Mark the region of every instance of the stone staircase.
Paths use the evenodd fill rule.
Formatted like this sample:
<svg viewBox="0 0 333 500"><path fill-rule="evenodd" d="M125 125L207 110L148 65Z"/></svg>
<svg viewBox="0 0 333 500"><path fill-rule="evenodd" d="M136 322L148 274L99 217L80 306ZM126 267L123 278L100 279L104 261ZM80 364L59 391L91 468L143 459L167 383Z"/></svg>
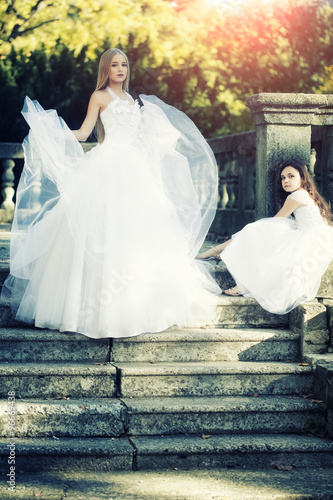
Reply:
<svg viewBox="0 0 333 500"><path fill-rule="evenodd" d="M8 468L8 439L15 442L16 465L19 472L136 470L208 468L219 467L227 468L308 467L333 467L333 441L312 435L321 435L325 426L326 405L312 397L315 365L301 362L302 342L304 338L303 328L295 328L295 317L272 315L262 310L251 298L221 296L219 303L219 320L216 325L195 329L170 329L164 332L123 339L94 340L78 334L64 333L25 327L12 319L8 303L0 300L0 463L5 475ZM10 438L8 430L8 394L11 390L15 392L15 435ZM2 266L3 275L9 269L5 261ZM229 279L223 270L221 279Z"/></svg>

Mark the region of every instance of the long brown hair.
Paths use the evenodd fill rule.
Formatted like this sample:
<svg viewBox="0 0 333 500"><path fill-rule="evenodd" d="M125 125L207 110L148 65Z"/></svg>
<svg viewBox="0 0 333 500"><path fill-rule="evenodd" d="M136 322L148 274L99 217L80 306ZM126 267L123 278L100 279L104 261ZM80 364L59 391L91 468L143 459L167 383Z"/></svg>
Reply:
<svg viewBox="0 0 333 500"><path fill-rule="evenodd" d="M328 222L330 222L333 216L331 212L330 208L328 204L325 200L319 193L316 187L314 182L310 176L306 165L303 164L300 160L292 158L286 161L279 167L277 175L278 195L278 199L281 204L283 204L289 194L282 188L281 177L282 172L285 168L289 166L295 168L299 172L301 179L301 188L307 191L318 207L323 218L327 219Z"/></svg>
<svg viewBox="0 0 333 500"><path fill-rule="evenodd" d="M114 56L118 54L122 55L125 59L127 64L128 70L126 78L123 83L122 87L125 92L127 92L129 88L130 71L129 62L127 57L125 53L121 50L117 48L111 48L102 54L99 62L97 83L96 86L95 91L104 89L107 87L109 78L111 63ZM104 128L99 115L98 115L96 126L98 140L100 143L103 142L105 134Z"/></svg>

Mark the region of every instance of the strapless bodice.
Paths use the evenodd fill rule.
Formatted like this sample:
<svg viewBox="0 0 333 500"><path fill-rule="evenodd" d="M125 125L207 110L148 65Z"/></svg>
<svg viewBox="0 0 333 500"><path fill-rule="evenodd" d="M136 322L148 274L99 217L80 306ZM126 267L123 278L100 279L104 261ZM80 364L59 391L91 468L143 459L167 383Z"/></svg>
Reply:
<svg viewBox="0 0 333 500"><path fill-rule="evenodd" d="M126 139L128 142L128 138L141 134L142 122L141 113L139 105L137 101L131 103L117 98L110 102L108 106L100 115L101 120L105 130L105 141L113 140Z"/></svg>

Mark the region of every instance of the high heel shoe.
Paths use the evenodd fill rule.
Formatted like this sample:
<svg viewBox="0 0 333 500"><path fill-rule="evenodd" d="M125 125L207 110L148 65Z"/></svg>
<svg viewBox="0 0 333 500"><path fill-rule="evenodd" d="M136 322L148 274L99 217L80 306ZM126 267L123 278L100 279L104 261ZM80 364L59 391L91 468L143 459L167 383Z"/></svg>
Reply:
<svg viewBox="0 0 333 500"><path fill-rule="evenodd" d="M230 288L228 289L223 291L224 294L231 296L239 296L243 295L241 291L239 290L238 286L234 286L236 287Z"/></svg>
<svg viewBox="0 0 333 500"><path fill-rule="evenodd" d="M205 262L210 261L215 261L217 263L221 261L221 259L217 257L213 256L205 257L206 258L201 258L199 254L198 256L195 257L196 260L200 260Z"/></svg>

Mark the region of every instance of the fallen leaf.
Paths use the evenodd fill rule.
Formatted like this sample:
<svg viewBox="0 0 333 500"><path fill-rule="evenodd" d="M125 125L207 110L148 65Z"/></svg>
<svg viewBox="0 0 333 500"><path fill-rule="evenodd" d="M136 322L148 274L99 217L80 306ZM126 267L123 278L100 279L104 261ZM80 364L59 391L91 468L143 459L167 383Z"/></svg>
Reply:
<svg viewBox="0 0 333 500"><path fill-rule="evenodd" d="M33 495L35 497L39 497L40 495L40 493L38 492L34 492Z"/></svg>
<svg viewBox="0 0 333 500"><path fill-rule="evenodd" d="M83 410L86 410L86 407L83 403L82 406L81 406Z"/></svg>
<svg viewBox="0 0 333 500"><path fill-rule="evenodd" d="M270 466L271 468L276 469L282 471L289 471L293 469L293 466L289 465L285 465L281 464L271 463Z"/></svg>
<svg viewBox="0 0 333 500"><path fill-rule="evenodd" d="M204 433L201 437L203 438L201 439L207 439L211 437L211 435L204 435Z"/></svg>
<svg viewBox="0 0 333 500"><path fill-rule="evenodd" d="M305 399L313 399L314 397L315 396L311 393L309 394L300 396L303 397Z"/></svg>
<svg viewBox="0 0 333 500"><path fill-rule="evenodd" d="M309 366L309 363L298 363L298 366Z"/></svg>

